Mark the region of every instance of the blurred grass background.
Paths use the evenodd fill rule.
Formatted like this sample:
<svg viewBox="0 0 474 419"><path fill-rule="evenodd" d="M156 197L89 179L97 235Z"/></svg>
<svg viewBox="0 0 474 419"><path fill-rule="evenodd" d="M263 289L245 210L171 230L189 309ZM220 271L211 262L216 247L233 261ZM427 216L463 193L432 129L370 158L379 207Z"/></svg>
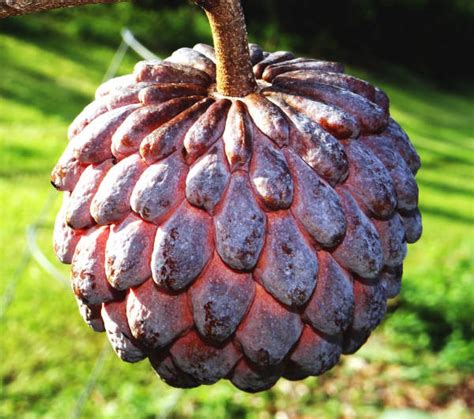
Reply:
<svg viewBox="0 0 474 419"><path fill-rule="evenodd" d="M421 73L392 65L374 69L374 64L349 66L348 72L364 78L382 87L391 96L393 117L405 128L422 158L423 166L418 176L424 231L421 241L409 247L401 296L391 302L386 320L357 354L343 358L339 366L323 376L294 383L282 380L271 390L257 395L244 394L226 383L184 391L165 386L145 362L133 365L122 363L108 348L102 353L106 337L90 331L79 316L72 292L23 254L26 243L26 229L38 216L50 194L49 173L65 146L67 125L91 99L120 41L120 29L127 25L162 57L178 46L191 46L197 41L211 42L206 21L199 11L189 6L152 11L125 4L110 6L92 6L0 21L0 253L2 260L0 267L0 309L0 417L94 417L299 418L469 418L474 408L474 243L474 179L474 80L456 84L463 87L446 89L438 79L423 77ZM275 37L275 25L260 26L251 40L275 50L294 46L292 35ZM51 248L51 235L59 194L38 233L38 244L50 260L56 263ZM119 74L129 72L139 57L129 52L120 66ZM91 388L85 388L100 353L104 361ZM314 50L298 41L296 45L302 55ZM57 265L66 274L68 269Z"/></svg>

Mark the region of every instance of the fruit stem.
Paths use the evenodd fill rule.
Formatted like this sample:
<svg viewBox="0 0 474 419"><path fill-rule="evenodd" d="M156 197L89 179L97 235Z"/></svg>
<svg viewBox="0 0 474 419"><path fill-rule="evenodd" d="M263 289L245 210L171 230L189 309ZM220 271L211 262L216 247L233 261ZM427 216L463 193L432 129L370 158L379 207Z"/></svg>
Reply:
<svg viewBox="0 0 474 419"><path fill-rule="evenodd" d="M212 33L216 56L217 92L225 96L242 97L257 90L257 86L251 63L246 30L245 20L240 0L194 0L195 3L204 9L210 24Z"/></svg>

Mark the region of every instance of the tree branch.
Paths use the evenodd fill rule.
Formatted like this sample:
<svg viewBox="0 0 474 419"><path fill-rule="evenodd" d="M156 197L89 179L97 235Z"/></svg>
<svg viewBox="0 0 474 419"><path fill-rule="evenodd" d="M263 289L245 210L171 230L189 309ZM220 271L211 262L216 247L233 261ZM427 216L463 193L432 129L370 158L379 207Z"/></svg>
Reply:
<svg viewBox="0 0 474 419"><path fill-rule="evenodd" d="M58 8L62 8L73 7L81 5L104 3L115 3L127 0L0 0L0 19L15 16L38 12Z"/></svg>

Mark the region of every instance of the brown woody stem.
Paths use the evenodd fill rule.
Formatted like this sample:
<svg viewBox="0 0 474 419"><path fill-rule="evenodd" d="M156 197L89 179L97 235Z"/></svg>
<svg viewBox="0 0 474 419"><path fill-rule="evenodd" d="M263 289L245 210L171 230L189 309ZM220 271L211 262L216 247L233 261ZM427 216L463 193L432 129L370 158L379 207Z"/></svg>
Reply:
<svg viewBox="0 0 474 419"><path fill-rule="evenodd" d="M104 3L117 3L125 0L38 0L34 1L28 0L0 0L0 19L9 17L28 14L52 9L59 8L73 7L82 5Z"/></svg>
<svg viewBox="0 0 474 419"><path fill-rule="evenodd" d="M242 97L255 91L257 87L250 58L245 21L242 8L239 0L195 0L195 3L202 7L205 11L211 27L216 55L217 65L217 91L221 94L227 96Z"/></svg>

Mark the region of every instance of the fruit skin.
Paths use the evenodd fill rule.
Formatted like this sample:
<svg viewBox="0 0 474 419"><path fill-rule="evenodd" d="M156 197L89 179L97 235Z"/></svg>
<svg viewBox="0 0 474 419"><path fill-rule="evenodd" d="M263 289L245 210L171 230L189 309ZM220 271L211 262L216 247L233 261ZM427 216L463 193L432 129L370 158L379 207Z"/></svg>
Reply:
<svg viewBox="0 0 474 419"><path fill-rule="evenodd" d="M399 294L406 246L418 240L422 230L415 176L421 162L403 129L389 116L389 100L380 89L344 73L341 64L292 56L287 50L268 53L251 43L250 49L259 91L242 98L224 98L215 92L214 49L200 43L193 48L181 48L163 62L138 62L133 74L111 79L97 89L96 98L72 123L69 130L69 144L52 173L51 183L64 193L64 203L55 223L54 248L61 263L72 263L72 284L83 318L94 331L105 332L120 358L132 363L147 358L160 376L169 385L186 388L213 383L224 377L246 392L267 390L281 377L296 380L323 373L337 363L340 355L356 352L385 315L387 299Z"/></svg>

